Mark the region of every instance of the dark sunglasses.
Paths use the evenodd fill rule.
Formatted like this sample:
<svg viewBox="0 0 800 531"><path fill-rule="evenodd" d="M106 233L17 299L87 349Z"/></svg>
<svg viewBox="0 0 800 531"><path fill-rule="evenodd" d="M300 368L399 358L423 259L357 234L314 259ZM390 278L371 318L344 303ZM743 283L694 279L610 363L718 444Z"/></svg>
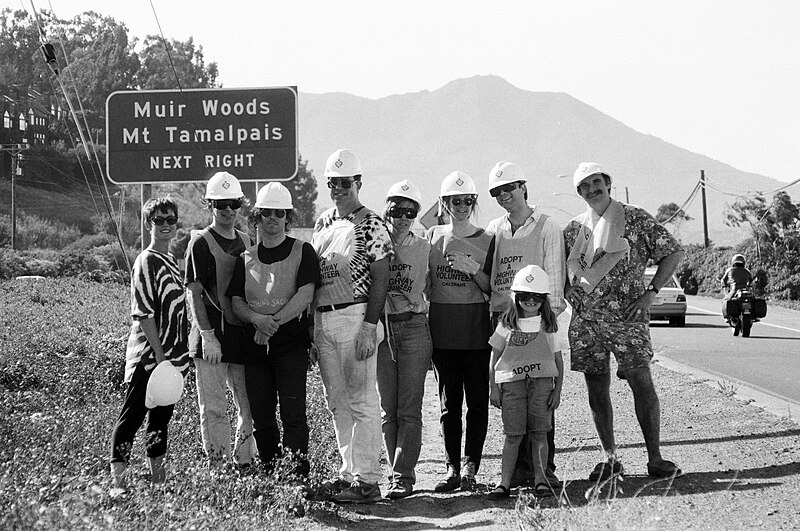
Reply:
<svg viewBox="0 0 800 531"><path fill-rule="evenodd" d="M458 198L454 198L450 199L450 203L454 206L460 206L463 202L465 206L471 206L475 203L475 199L470 197L462 199Z"/></svg>
<svg viewBox="0 0 800 531"><path fill-rule="evenodd" d="M175 216L169 216L167 217L155 217L150 219L151 222L157 226L163 226L165 222L169 225L176 225L179 219Z"/></svg>
<svg viewBox="0 0 800 531"><path fill-rule="evenodd" d="M496 198L502 193L510 193L520 187L522 183L517 182L513 183L508 183L504 185L499 186L490 190L490 196Z"/></svg>
<svg viewBox="0 0 800 531"><path fill-rule="evenodd" d="M326 182L328 189L334 189L338 187L345 189L350 189L356 181L349 179L331 179Z"/></svg>
<svg viewBox="0 0 800 531"><path fill-rule="evenodd" d="M218 210L224 210L229 207L232 210L237 210L242 207L242 203L240 199L224 199L222 200L210 200L212 207Z"/></svg>
<svg viewBox="0 0 800 531"><path fill-rule="evenodd" d="M546 295L529 292L516 292L515 295L517 300L523 302L531 301L536 302L542 303L547 299Z"/></svg>
<svg viewBox="0 0 800 531"><path fill-rule="evenodd" d="M272 217L273 215L277 218L284 218L286 215L286 211L282 209L273 209L265 208L260 210L259 217L262 218Z"/></svg>
<svg viewBox="0 0 800 531"><path fill-rule="evenodd" d="M416 209L412 208L405 208L396 206L389 209L388 213L390 217L395 218L400 218L405 215L406 219L415 219L418 213Z"/></svg>

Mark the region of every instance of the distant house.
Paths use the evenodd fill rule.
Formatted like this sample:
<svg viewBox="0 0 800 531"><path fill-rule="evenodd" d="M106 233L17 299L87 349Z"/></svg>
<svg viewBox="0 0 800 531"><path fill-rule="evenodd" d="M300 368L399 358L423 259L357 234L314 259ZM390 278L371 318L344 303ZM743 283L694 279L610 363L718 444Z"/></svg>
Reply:
<svg viewBox="0 0 800 531"><path fill-rule="evenodd" d="M46 96L35 90L12 86L0 86L0 114L2 118L0 125L0 146L7 147L21 144L29 146L44 145L51 140L51 131L57 130L50 125L63 121L64 113L58 100L51 96ZM11 170L11 154L4 150L0 155L0 175L5 178L9 178Z"/></svg>

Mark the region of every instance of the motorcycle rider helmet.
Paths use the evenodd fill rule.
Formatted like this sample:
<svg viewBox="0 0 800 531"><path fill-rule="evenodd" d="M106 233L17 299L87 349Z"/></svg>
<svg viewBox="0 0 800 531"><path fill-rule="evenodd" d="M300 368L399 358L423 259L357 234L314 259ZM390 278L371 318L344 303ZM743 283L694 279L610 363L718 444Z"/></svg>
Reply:
<svg viewBox="0 0 800 531"><path fill-rule="evenodd" d="M742 266L740 267L745 267L746 263L745 257L741 254L736 254L732 257L731 262L731 266L735 267L738 263Z"/></svg>

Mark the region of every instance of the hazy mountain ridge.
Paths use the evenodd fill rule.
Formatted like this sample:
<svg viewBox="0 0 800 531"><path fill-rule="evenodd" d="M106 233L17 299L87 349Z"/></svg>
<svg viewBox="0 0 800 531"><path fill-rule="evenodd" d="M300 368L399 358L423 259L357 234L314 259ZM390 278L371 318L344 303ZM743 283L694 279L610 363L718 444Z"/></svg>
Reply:
<svg viewBox="0 0 800 531"><path fill-rule="evenodd" d="M495 76L479 76L456 80L437 90L389 96L374 100L342 93L300 94L299 110L300 152L320 180L327 155L337 148L348 147L360 157L364 171L363 203L378 210L389 185L406 177L421 186L426 207L435 201L442 178L453 170L464 170L474 178L480 195L482 225L503 212L487 192L489 170L499 159L520 163L528 178L532 201L563 224L571 215L583 209L581 200L552 194L574 195L571 174L580 161L599 161L614 177L617 197L624 201L626 185L632 202L654 213L661 204L671 202L682 204L698 181L701 168L712 181L725 183L725 189L772 190L784 183L761 175L743 172L719 161L689 151L649 134L639 133L619 121L564 93L524 91ZM721 213L725 203L735 199L708 191L710 238L719 244L739 242L746 234L724 226ZM687 242L702 241L700 194L686 211L696 220L681 227L679 234ZM319 209L331 205L326 189L320 186Z"/></svg>

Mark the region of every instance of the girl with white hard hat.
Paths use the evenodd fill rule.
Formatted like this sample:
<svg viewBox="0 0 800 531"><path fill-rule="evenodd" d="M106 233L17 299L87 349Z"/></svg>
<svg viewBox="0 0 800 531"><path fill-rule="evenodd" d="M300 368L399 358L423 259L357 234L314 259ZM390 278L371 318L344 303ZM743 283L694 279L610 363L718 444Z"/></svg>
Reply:
<svg viewBox="0 0 800 531"><path fill-rule="evenodd" d="M235 315L245 322L256 326L251 335L250 353L245 361L245 379L247 395L254 424L254 436L261 461L268 467L272 467L280 456L281 447L297 457L294 472L304 476L309 473L308 452L309 430L306 413L306 378L308 363L307 353L311 344L307 311L320 277L317 257L310 243L287 236L287 230L295 218L291 193L281 183L270 182L259 190L249 223L257 229L259 243L250 247L237 259L228 291ZM278 403L280 405L281 431L276 420Z"/></svg>
<svg viewBox="0 0 800 531"><path fill-rule="evenodd" d="M384 318L385 338L378 346L377 381L381 408L383 437L390 471L390 486L386 495L391 499L406 497L411 494L416 481L415 468L421 450L422 430L422 403L426 375L430 366L432 346L427 316L428 306L427 298L430 244L427 240L414 234L411 229L420 211L421 193L418 187L406 179L391 186L387 193L384 216L394 248L395 254L390 263L390 274Z"/></svg>
<svg viewBox="0 0 800 531"><path fill-rule="evenodd" d="M488 423L488 365L490 354L487 341L491 333L489 317L488 298L489 286L488 277L482 270L492 237L470 221L477 205L477 193L473 179L464 172L456 171L445 177L441 185L439 198L440 212L446 214L448 224L431 227L426 236L431 245L429 261L431 284L429 319L433 344L432 358L437 377L442 414L441 425L444 439L447 470L446 475L434 488L440 493L459 489L470 491L476 487L475 475L479 469ZM462 430L462 403L467 399L466 430ZM465 431L463 465L461 442Z"/></svg>

